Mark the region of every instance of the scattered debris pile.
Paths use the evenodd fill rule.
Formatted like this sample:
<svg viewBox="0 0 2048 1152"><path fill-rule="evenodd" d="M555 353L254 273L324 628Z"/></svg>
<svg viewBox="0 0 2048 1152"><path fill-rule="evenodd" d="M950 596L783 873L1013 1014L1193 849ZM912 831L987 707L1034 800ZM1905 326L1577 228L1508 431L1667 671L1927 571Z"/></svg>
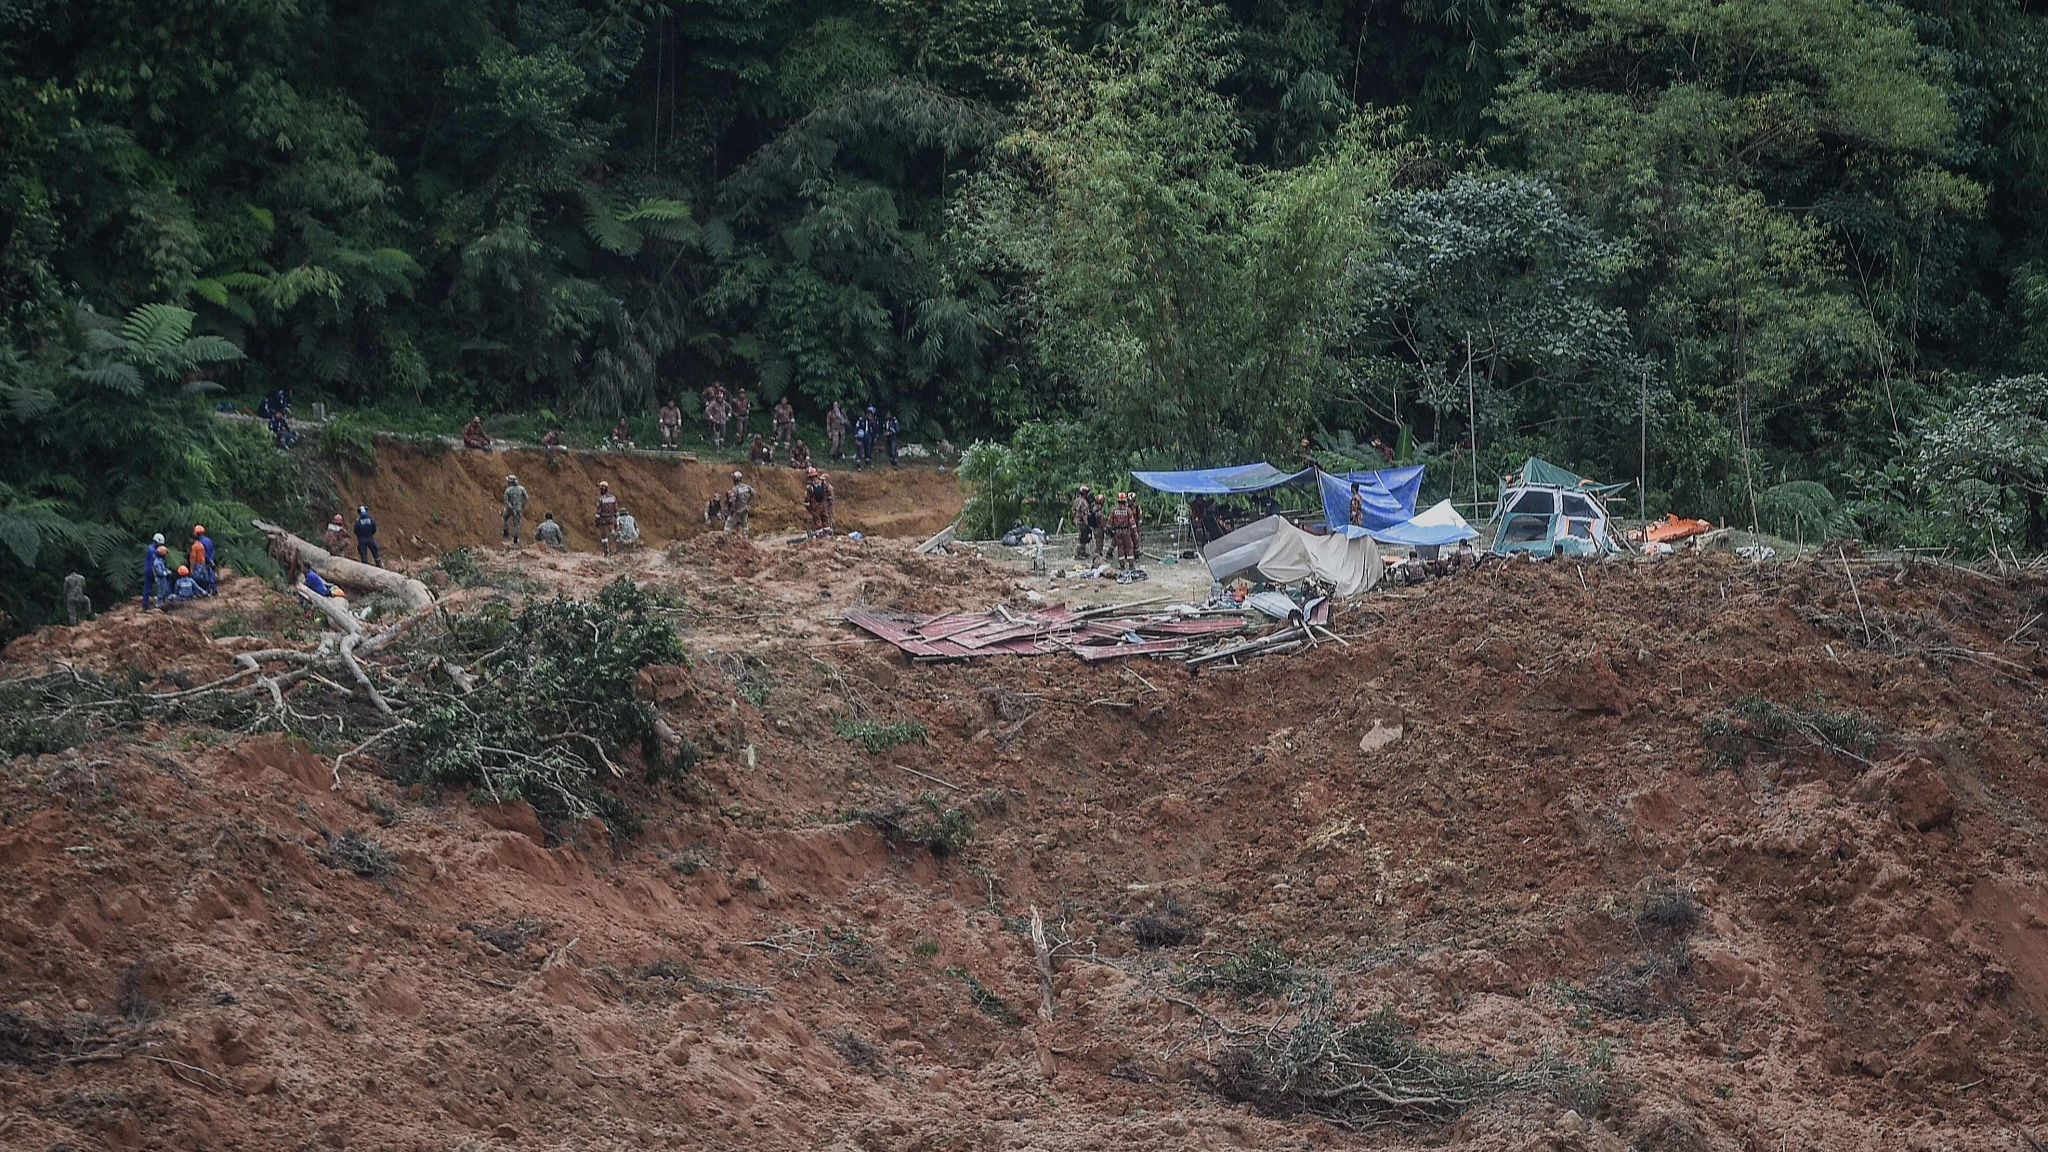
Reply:
<svg viewBox="0 0 2048 1152"><path fill-rule="evenodd" d="M1019 612L1000 605L986 612L927 615L865 611L848 612L844 621L893 644L919 663L1000 655L1037 655L1065 651L1091 663L1136 655L1185 660L1192 666L1247 655L1296 651L1335 636L1327 630L1328 602L1318 600L1303 609L1281 596L1293 611L1277 614L1269 606L1232 604L1182 605L1163 610L1137 611L1146 605L1113 605L1075 609L1058 605ZM1259 615L1275 617L1275 627L1235 644L1224 640L1248 632Z"/></svg>
<svg viewBox="0 0 2048 1152"><path fill-rule="evenodd" d="M1187 607L1150 613L1133 611L1133 606L1111 606L1078 609L1052 606L1021 612L999 606L984 613L946 613L932 616L861 611L847 613L845 621L895 645L918 661L956 660L993 655L1034 655L1067 651L1089 662L1128 656L1182 657L1225 636L1243 631L1249 622L1244 610Z"/></svg>

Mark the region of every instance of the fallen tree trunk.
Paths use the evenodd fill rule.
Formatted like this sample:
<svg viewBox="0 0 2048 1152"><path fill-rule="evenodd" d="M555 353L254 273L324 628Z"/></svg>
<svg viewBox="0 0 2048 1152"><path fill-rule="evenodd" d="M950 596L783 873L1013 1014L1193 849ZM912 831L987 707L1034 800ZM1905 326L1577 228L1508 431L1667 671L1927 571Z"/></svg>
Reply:
<svg viewBox="0 0 2048 1152"><path fill-rule="evenodd" d="M280 548L297 557L300 563L317 571L327 580L352 590L392 596L403 604L408 612L418 612L434 605L433 597L424 584L401 573L337 556L277 525L258 519L251 523L268 538L274 549Z"/></svg>

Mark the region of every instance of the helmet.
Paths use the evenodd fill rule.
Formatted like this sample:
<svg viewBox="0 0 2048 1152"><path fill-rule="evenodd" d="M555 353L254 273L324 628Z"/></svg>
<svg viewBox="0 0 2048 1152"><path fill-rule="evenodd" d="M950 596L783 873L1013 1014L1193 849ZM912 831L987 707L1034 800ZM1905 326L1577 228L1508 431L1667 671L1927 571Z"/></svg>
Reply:
<svg viewBox="0 0 2048 1152"><path fill-rule="evenodd" d="M177 574L182 577L183 576L190 576L190 570L188 566L180 565L177 569Z"/></svg>
<svg viewBox="0 0 2048 1152"><path fill-rule="evenodd" d="M734 481L738 481L742 480L742 473L736 470L731 473L731 479Z"/></svg>
<svg viewBox="0 0 2048 1152"><path fill-rule="evenodd" d="M357 514L360 516L368 516L370 511L366 505L359 505L357 509Z"/></svg>
<svg viewBox="0 0 2048 1152"><path fill-rule="evenodd" d="M192 531L194 536L202 536L206 534L206 528L202 525L195 525Z"/></svg>
<svg viewBox="0 0 2048 1152"><path fill-rule="evenodd" d="M821 474L819 470L814 467L806 468L806 476L812 478L819 477Z"/></svg>
<svg viewBox="0 0 2048 1152"><path fill-rule="evenodd" d="M873 414L877 411L872 405L866 408L867 413Z"/></svg>
<svg viewBox="0 0 2048 1152"><path fill-rule="evenodd" d="M1093 491L1090 486L1086 484L1081 484L1078 489L1079 493L1084 495L1089 494Z"/></svg>
<svg viewBox="0 0 2048 1152"><path fill-rule="evenodd" d="M341 525L344 521L343 514L337 513L332 518L332 523L336 525Z"/></svg>
<svg viewBox="0 0 2048 1152"><path fill-rule="evenodd" d="M152 538L152 543L156 545L161 545L165 543L165 539L162 533L155 533Z"/></svg>
<svg viewBox="0 0 2048 1152"><path fill-rule="evenodd" d="M1130 493L1126 492L1119 492L1117 495L1117 499L1119 503L1128 503L1131 497Z"/></svg>
<svg viewBox="0 0 2048 1152"><path fill-rule="evenodd" d="M598 486L600 491L609 491L609 485L608 481L600 481Z"/></svg>
<svg viewBox="0 0 2048 1152"><path fill-rule="evenodd" d="M514 484L518 483L516 475L508 474L505 478L505 482L508 484Z"/></svg>

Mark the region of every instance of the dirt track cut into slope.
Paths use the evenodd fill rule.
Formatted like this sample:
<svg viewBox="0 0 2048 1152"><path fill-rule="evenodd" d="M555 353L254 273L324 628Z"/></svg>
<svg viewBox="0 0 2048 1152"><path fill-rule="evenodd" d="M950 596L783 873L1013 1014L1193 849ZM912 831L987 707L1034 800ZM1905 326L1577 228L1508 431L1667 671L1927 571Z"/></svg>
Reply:
<svg viewBox="0 0 2048 1152"><path fill-rule="evenodd" d="M353 759L334 790L332 753L274 736L140 727L6 765L0 800L0 1145L11 1147L730 1149L1462 1148L1516 1150L2031 1149L2048 1140L2048 918L2048 661L2039 645L2048 593L1927 567L1748 564L1710 556L1602 566L1519 564L1369 599L1338 613L1340 643L1234 670L1006 658L917 666L835 622L851 606L923 611L1023 602L1017 575L971 558L910 556L901 540L792 548L708 536L624 559L487 555L487 572L578 592L619 574L682 594L693 664L645 672L642 692L707 754L691 781L636 792L646 830L614 845L595 824L543 830L529 811L400 788ZM221 673L237 640L207 642L197 618L138 620L125 608L84 629L43 631L8 648L0 678L52 664L150 667L149 651L181 653L163 686ZM1466 1106L1364 1104L1328 1079L1294 1092L1272 1077L1337 1035L1380 1044L1384 1066L1426 1069L1432 1092L1499 1083ZM327 836L346 830L383 844L397 870L371 879L331 865ZM972 836L940 855L904 832L926 809L921 796L972 819ZM849 719L922 724L927 739L873 753L836 730ZM1049 1023L1029 924L1036 908L1054 949ZM270 620L269 592L204 609ZM511 594L470 588L452 605Z"/></svg>
<svg viewBox="0 0 2048 1152"><path fill-rule="evenodd" d="M356 504L369 504L380 523L380 542L387 555L419 559L462 546L494 545L500 540L503 477L516 474L531 495L527 531L549 510L564 524L568 547L581 551L598 547L591 524L598 482L608 480L625 510L637 517L648 545L657 547L708 531L702 516L708 499L729 489L731 471L741 470L758 494L751 520L757 535L796 533L807 527L802 505L802 474L786 466L758 467L683 459L654 453L564 452L550 459L541 451L521 449L508 451L432 450L385 444L375 471L341 479L342 510L351 521ZM915 466L901 470L827 470L836 491L836 527L842 532L921 538L936 532L958 515L964 496L952 473Z"/></svg>

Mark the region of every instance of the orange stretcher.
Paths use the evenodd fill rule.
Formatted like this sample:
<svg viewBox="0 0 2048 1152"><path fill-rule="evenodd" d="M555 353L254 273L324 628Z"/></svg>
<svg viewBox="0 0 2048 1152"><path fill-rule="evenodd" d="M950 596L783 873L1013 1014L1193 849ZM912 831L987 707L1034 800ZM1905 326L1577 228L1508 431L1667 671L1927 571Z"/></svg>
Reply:
<svg viewBox="0 0 2048 1152"><path fill-rule="evenodd" d="M1713 525L1705 520L1680 518L1673 514L1668 514L1663 520L1648 526L1645 535L1647 541L1655 543L1671 543L1700 535L1712 530Z"/></svg>

